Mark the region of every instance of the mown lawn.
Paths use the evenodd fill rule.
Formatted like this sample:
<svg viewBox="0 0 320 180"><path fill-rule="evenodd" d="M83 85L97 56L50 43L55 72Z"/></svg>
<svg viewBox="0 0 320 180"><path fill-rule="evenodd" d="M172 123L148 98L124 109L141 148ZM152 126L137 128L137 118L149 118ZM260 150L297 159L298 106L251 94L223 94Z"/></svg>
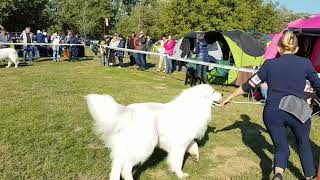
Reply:
<svg viewBox="0 0 320 180"><path fill-rule="evenodd" d="M73 63L64 62L52 63L43 59L30 66L24 66L17 69L7 69L0 67L0 139L0 179L107 179L110 169L109 151L95 135L92 129L93 121L89 114L83 97L90 93L99 93L110 94L121 103L126 104L149 101L160 102L166 102L173 98L186 87L183 85L184 75L179 72L167 78L161 73L156 73L154 67L146 72L140 72L133 68L102 68L97 60L90 60ZM200 163L194 163L190 157L186 159L184 170L191 175L190 180L213 179L260 179L268 176L271 172L273 146L261 120L262 106L233 104L226 108L213 107L213 117L204 140L200 142ZM175 175L169 172L165 162L166 154L157 149L153 156L143 165L136 169L136 177L144 180L157 179L164 180L176 179ZM286 179L299 179L303 177L299 159L293 144L290 160L290 166L286 174ZM312 142L315 152L314 157L319 156L320 146L320 138L319 134L320 122L316 118L313 122L312 135ZM226 95L233 91L233 87L214 86L216 90L220 91ZM291 145L294 142L291 135ZM238 100L246 100L244 97Z"/></svg>

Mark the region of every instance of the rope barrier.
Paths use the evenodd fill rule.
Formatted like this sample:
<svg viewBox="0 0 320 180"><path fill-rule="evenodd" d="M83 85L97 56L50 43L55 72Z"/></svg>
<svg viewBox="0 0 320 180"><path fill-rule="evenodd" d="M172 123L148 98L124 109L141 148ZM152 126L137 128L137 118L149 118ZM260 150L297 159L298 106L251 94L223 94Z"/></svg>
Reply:
<svg viewBox="0 0 320 180"><path fill-rule="evenodd" d="M167 57L167 56L171 59L184 62L202 65L208 66L211 69L215 68L219 68L238 71L242 72L255 73L258 71L256 69L252 69L239 67L232 66L219 64L217 63L212 63L197 61L189 59L184 58L180 58L172 56L169 56L165 54L151 52L136 50L124 48L115 47L104 45L100 45L100 47L106 47L110 49L121 51L150 55L163 56ZM33 45L48 46L52 46L57 45L57 44L45 43L0 43L0 45L28 45L35 46ZM59 46L85 46L85 44L58 44Z"/></svg>
<svg viewBox="0 0 320 180"><path fill-rule="evenodd" d="M48 46L52 46L56 45L63 46L85 46L85 44L60 44L44 43L0 43L0 45L24 45L24 46L28 45L35 46L33 45Z"/></svg>
<svg viewBox="0 0 320 180"><path fill-rule="evenodd" d="M264 105L264 103L258 102L246 102L236 101L232 101L229 103L238 104L242 104L257 105ZM218 107L222 107L222 105L217 103L213 103L213 105Z"/></svg>
<svg viewBox="0 0 320 180"><path fill-rule="evenodd" d="M212 69L215 68L221 68L231 70L239 71L242 72L255 73L259 70L253 69L238 67L231 66L214 63L202 62L188 59L184 58L180 58L172 56L169 56L165 54L151 52L136 50L124 48L115 47L104 45L100 45L100 46L109 48L110 49L122 51L136 53L144 54L149 55L164 56L168 57L167 56L171 59L179 61L191 63L196 64L203 65L207 66Z"/></svg>

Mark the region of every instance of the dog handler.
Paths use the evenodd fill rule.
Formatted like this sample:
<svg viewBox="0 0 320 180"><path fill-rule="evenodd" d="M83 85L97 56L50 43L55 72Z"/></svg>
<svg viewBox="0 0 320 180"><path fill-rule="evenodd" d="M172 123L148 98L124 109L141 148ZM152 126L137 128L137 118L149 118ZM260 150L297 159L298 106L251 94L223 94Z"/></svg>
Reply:
<svg viewBox="0 0 320 180"><path fill-rule="evenodd" d="M263 121L272 139L275 148L274 167L275 174L273 178L275 180L279 180L283 179L283 174L287 166L287 163L289 158L288 131L287 126L291 129L296 138L301 162L306 179L312 179L315 175L312 151L309 137L311 126L311 111L306 102L306 98L304 93L304 89L306 84L306 80L309 80L312 86L316 91L317 95L320 96L320 80L314 68L308 59L293 55L299 50L297 37L291 32L287 31L283 35L278 44L278 50L282 57L266 61L259 71L227 98L222 104L223 106L229 103L234 98L252 90L262 83L266 81L269 87L268 92L268 96L263 114Z"/></svg>

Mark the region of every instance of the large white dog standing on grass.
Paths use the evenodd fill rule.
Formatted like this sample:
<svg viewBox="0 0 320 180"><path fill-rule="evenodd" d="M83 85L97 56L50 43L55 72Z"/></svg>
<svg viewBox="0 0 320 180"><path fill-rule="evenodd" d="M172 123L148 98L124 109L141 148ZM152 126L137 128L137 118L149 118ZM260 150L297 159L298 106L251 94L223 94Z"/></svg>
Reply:
<svg viewBox="0 0 320 180"><path fill-rule="evenodd" d="M15 68L17 68L19 63L18 58L18 54L16 50L12 48L0 48L0 60L4 60L8 59L8 63L7 68L11 67L12 63L16 64L15 65Z"/></svg>
<svg viewBox="0 0 320 180"><path fill-rule="evenodd" d="M100 134L108 147L111 148L112 169L110 175L110 180L119 180L121 175L126 180L133 180L132 173L133 166L143 162L150 156L157 145L164 150L168 152L168 163L172 171L180 178L184 178L189 175L182 171L183 159L186 152L188 152L198 160L199 158L198 146L194 139L201 139L204 135L211 118L211 107L213 102L220 102L222 98L221 94L214 91L212 87L208 85L199 85L183 91L177 98L166 104L156 103L142 103L125 106L118 104L111 96L105 95L87 95L87 102L91 113L96 122L96 131Z"/></svg>

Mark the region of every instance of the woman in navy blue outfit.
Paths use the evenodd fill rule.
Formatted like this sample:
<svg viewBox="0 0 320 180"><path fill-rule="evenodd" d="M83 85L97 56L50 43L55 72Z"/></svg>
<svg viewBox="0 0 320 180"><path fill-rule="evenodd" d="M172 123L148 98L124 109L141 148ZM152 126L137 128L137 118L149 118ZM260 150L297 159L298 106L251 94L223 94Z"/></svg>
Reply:
<svg viewBox="0 0 320 180"><path fill-rule="evenodd" d="M250 78L247 83L244 84L228 97L222 104L223 106L232 101L232 99L245 93L249 92L264 82L268 83L268 88L266 104L264 108L263 116L263 120L266 127L275 147L274 166L274 170L275 174L273 178L275 180L279 180L283 179L283 174L287 166L290 152L289 153L288 137L288 127L291 129L296 138L301 162L306 179L312 179L315 175L312 151L309 137L311 126L311 121L310 114L304 113L307 111L301 111L302 107L307 108L304 90L306 84L306 80L309 80L312 86L316 91L317 94L320 98L320 80L317 73L309 60L304 58L293 55L298 51L298 39L292 32L286 31L279 42L278 47L281 57L269 60L267 60L257 73ZM292 106L285 106L289 104Z"/></svg>

